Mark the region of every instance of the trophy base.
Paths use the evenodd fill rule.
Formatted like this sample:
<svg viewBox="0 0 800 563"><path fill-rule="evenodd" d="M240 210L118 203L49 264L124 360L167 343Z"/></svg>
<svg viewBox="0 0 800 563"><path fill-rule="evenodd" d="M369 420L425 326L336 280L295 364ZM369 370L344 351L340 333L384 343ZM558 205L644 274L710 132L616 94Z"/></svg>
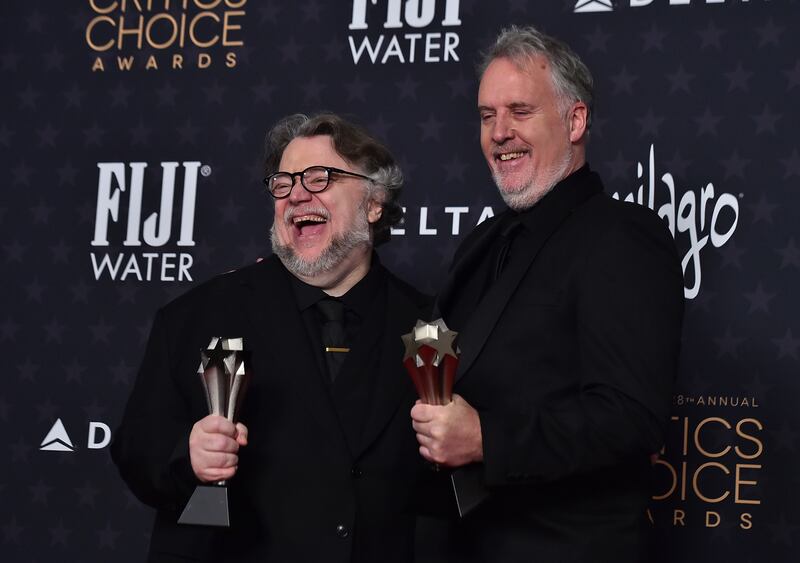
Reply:
<svg viewBox="0 0 800 563"><path fill-rule="evenodd" d="M178 520L178 524L230 527L227 488L222 486L198 486L195 490Z"/></svg>
<svg viewBox="0 0 800 563"><path fill-rule="evenodd" d="M451 473L450 478L454 494L459 517L463 518L489 497L489 493L484 483L483 468L483 464L470 464L456 469Z"/></svg>

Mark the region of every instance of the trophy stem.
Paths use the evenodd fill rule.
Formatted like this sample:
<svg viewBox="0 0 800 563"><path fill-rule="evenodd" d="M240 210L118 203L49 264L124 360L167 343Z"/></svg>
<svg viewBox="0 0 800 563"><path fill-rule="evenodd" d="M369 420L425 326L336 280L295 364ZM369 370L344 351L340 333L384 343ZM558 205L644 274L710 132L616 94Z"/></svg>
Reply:
<svg viewBox="0 0 800 563"><path fill-rule="evenodd" d="M210 414L223 416L233 423L236 422L249 379L252 375L249 354L244 348L243 339L213 337L207 349L201 351L201 361L198 371L205 393ZM229 527L228 491L225 479L206 485L197 486L178 520L178 524L187 524Z"/></svg>

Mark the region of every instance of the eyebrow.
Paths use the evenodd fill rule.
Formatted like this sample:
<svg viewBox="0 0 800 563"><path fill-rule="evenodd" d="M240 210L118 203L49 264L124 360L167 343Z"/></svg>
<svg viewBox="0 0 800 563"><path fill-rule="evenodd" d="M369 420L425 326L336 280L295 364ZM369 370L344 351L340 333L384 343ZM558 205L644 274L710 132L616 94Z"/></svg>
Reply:
<svg viewBox="0 0 800 563"><path fill-rule="evenodd" d="M512 102L503 107L513 110L518 109L535 109L535 106L531 104L523 102ZM485 111L490 111L494 110L494 107L487 106L483 105L479 105L476 109L480 112Z"/></svg>

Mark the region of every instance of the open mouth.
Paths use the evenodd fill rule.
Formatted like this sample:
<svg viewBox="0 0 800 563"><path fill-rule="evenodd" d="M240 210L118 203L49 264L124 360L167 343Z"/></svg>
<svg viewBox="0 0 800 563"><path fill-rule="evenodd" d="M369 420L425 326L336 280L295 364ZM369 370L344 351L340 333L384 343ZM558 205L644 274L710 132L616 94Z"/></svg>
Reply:
<svg viewBox="0 0 800 563"><path fill-rule="evenodd" d="M502 162L506 162L514 160L521 158L527 154L527 151L515 151L511 152L507 152L495 153L495 159Z"/></svg>
<svg viewBox="0 0 800 563"><path fill-rule="evenodd" d="M318 234L323 230L324 226L328 221L327 217L317 214L310 213L310 214L298 215L291 218L291 222L297 235L301 237Z"/></svg>

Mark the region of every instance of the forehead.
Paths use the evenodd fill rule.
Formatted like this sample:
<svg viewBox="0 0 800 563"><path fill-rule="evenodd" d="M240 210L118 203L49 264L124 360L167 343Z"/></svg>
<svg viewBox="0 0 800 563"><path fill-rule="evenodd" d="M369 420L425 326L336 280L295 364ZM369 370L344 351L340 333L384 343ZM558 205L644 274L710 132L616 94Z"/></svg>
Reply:
<svg viewBox="0 0 800 563"><path fill-rule="evenodd" d="M492 61L486 69L480 81L478 100L479 105L486 106L498 106L512 103L530 101L545 96L554 96L550 63L544 55L536 55L523 62L517 62L505 57L498 58Z"/></svg>
<svg viewBox="0 0 800 563"><path fill-rule="evenodd" d="M339 168L347 168L350 164L335 150L332 138L327 135L318 135L309 137L297 137L288 144L283 152L279 166L280 171L297 172L316 165L329 166Z"/></svg>

